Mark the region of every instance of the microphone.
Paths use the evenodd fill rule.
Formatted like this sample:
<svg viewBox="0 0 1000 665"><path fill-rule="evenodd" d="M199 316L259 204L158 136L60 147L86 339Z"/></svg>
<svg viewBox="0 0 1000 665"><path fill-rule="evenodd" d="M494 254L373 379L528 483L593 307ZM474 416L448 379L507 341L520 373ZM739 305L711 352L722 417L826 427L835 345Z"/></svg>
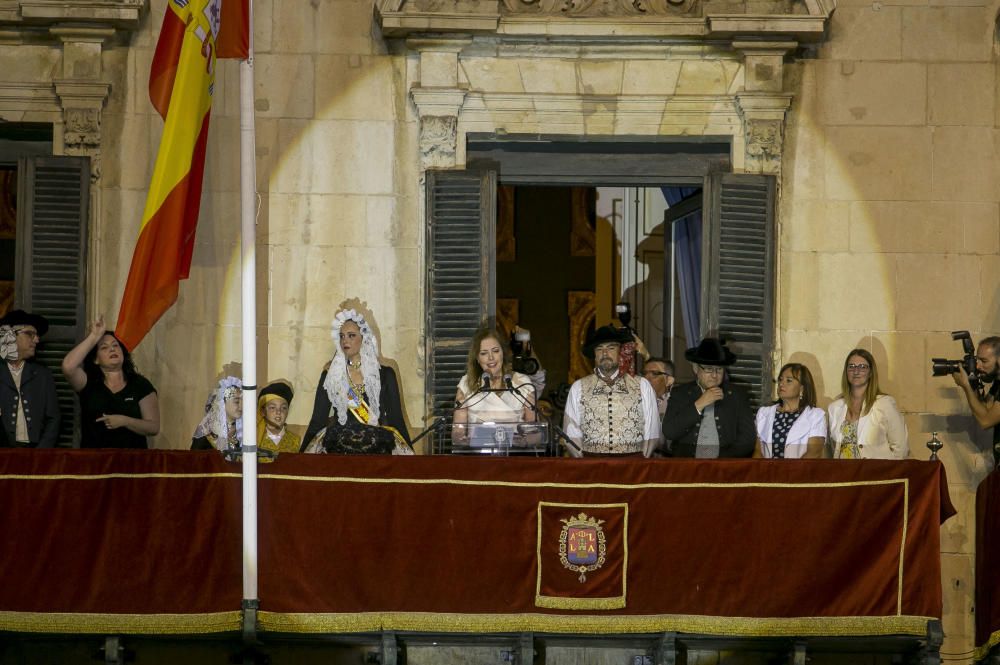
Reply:
<svg viewBox="0 0 1000 665"><path fill-rule="evenodd" d="M491 390L491 376L487 373L482 374L482 383L479 392L485 392Z"/></svg>
<svg viewBox="0 0 1000 665"><path fill-rule="evenodd" d="M515 387L512 381L512 376L509 374L504 374L504 382L506 389L514 395L522 405L530 408L535 413L536 421L540 422L542 418L537 406L534 402L530 401L521 394L520 389L524 385Z"/></svg>

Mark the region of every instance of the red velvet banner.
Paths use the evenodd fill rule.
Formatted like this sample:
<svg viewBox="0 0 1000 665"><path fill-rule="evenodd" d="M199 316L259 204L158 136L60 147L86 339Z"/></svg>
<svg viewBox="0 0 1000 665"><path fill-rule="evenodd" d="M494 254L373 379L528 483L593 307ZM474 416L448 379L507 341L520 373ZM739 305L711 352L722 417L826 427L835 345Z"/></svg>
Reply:
<svg viewBox="0 0 1000 665"><path fill-rule="evenodd" d="M976 596L975 608L976 630L976 660L984 659L990 650L1000 644L1000 471L994 470L978 487L976 499Z"/></svg>
<svg viewBox="0 0 1000 665"><path fill-rule="evenodd" d="M953 513L941 465L928 462L470 458L458 457L349 457L286 455L260 468L259 585L262 630L302 632L394 630L501 632L526 630L594 633L676 631L738 635L813 635L924 634L926 620L941 615L939 522ZM18 534L0 556L3 569L23 572L0 588L0 630L184 632L237 629L241 590L239 466L225 464L216 453L137 451L14 451L0 452L0 487L6 532Z"/></svg>

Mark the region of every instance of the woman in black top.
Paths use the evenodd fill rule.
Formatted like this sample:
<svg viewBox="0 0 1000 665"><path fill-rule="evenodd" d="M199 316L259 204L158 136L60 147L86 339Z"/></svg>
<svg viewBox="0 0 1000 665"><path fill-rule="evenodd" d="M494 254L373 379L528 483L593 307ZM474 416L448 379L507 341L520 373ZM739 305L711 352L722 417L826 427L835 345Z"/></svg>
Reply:
<svg viewBox="0 0 1000 665"><path fill-rule="evenodd" d="M67 354L62 363L62 370L71 386L78 394L81 410L81 448L148 448L147 437L158 433L160 420L157 393L151 383L137 371L126 347L111 331L107 331L102 316L92 326L88 336Z"/></svg>

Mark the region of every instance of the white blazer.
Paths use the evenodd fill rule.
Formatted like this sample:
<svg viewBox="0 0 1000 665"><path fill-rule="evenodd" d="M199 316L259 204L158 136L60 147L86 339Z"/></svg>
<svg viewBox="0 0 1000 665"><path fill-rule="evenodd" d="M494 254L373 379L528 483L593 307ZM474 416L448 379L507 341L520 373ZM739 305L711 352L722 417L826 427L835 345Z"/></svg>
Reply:
<svg viewBox="0 0 1000 665"><path fill-rule="evenodd" d="M869 459L905 459L909 456L908 435L904 420L893 398L884 394L877 397L868 414L861 417L858 422L858 441L861 457ZM839 458L842 439L841 427L847 415L847 404L842 397L829 405L830 441L834 458Z"/></svg>
<svg viewBox="0 0 1000 665"><path fill-rule="evenodd" d="M826 438L827 434L826 414L822 409L815 407L806 407L793 423L786 436L784 458L802 458L807 451L808 439L815 437ZM764 458L772 458L772 435L773 425L779 405L775 404L770 406L760 408L756 415L756 431L761 443L761 453Z"/></svg>

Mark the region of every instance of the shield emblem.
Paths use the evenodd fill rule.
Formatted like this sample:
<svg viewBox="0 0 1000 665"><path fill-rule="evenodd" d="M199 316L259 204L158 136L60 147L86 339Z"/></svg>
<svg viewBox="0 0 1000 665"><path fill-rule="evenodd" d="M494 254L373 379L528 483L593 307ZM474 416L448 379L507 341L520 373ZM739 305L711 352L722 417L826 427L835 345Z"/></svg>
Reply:
<svg viewBox="0 0 1000 665"><path fill-rule="evenodd" d="M598 540L596 527L570 527L567 531L567 559L571 564L585 566L595 564L598 559Z"/></svg>

